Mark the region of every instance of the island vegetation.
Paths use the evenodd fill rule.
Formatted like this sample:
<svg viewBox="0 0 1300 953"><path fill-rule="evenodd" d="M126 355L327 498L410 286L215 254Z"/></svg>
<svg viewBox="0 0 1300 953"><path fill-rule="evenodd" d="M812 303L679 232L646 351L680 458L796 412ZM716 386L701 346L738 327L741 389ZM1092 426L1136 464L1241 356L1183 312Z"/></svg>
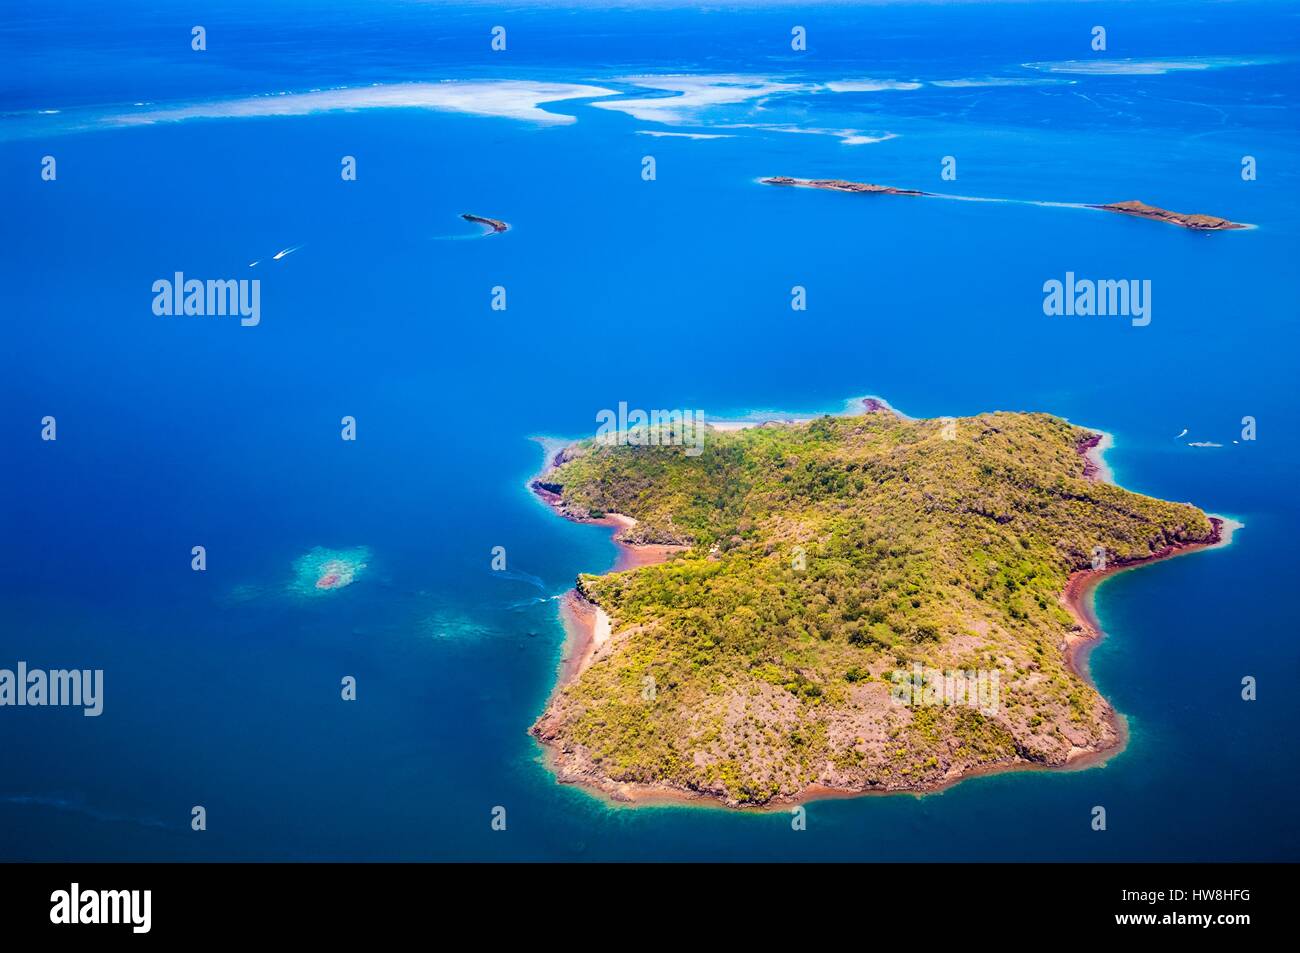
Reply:
<svg viewBox="0 0 1300 953"><path fill-rule="evenodd" d="M1071 643L1089 634L1086 622L1062 597L1073 574L1150 559L1218 539L1218 524L1195 506L1142 496L1096 478L1096 434L1046 414L997 412L948 421L906 419L873 401L865 414L708 432L703 454L688 457L681 446L574 444L561 452L533 486L564 515L579 520L617 517L621 541L663 547L666 562L577 579L576 603L602 617L604 633L566 673L532 732L545 744L560 780L587 784L621 800L665 796L708 797L733 806L786 802L823 792L925 791L972 773L1016 766L1063 765L1116 747L1123 733L1115 713L1072 662ZM995 712L984 706L899 704L896 672L925 671L996 671L1000 688Z"/></svg>

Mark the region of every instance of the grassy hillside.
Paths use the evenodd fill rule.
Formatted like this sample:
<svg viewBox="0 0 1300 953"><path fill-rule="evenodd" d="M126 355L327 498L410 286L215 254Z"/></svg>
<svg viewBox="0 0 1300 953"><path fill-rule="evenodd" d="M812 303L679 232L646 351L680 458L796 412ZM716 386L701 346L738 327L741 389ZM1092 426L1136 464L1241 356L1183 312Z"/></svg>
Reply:
<svg viewBox="0 0 1300 953"><path fill-rule="evenodd" d="M1204 539L1213 530L1205 514L1191 505L1164 502L1086 479L1078 444L1089 434L1057 418L1041 414L995 413L957 420L948 440L938 420L906 421L888 412L708 434L702 456L688 457L680 447L576 445L546 478L572 516L624 513L637 519L629 540L691 544L694 548L666 564L579 579L579 591L610 614L615 634L607 653L556 695L534 732L556 746L558 771L606 787L627 781L705 792L734 804L760 803L820 784L851 790L923 789L982 765L1024 760L1061 764L1073 748L1097 750L1115 742L1108 706L1092 688L1066 668L1063 646L1073 621L1058 600L1072 569L1085 568L1099 545L1111 561L1141 558L1172 543ZM918 662L930 668L998 671L999 707L993 716L968 706L908 707L890 699L891 675Z"/></svg>

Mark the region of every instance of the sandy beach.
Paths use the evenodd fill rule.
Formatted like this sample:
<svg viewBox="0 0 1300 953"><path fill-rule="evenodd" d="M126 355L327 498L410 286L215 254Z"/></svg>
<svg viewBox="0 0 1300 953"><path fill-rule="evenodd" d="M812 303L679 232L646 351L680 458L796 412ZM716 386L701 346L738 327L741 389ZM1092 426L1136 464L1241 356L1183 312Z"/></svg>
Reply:
<svg viewBox="0 0 1300 953"><path fill-rule="evenodd" d="M566 593L560 601L561 613L566 635L556 691L577 678L591 663L598 649L604 646L612 633L608 615L593 603L585 599L574 589Z"/></svg>
<svg viewBox="0 0 1300 953"><path fill-rule="evenodd" d="M575 587L560 600L560 611L566 634L565 644L556 691L586 670L608 643L613 634L611 620L605 611L586 598ZM619 532L636 524L635 520L621 514L609 514L604 518L588 522L612 528L618 553L613 571L629 570L664 562L673 555L691 547L662 544L628 544L616 538Z"/></svg>
<svg viewBox="0 0 1300 953"><path fill-rule="evenodd" d="M568 591L560 601L560 610L566 636L559 674L552 696L588 668L613 635L611 620L605 611L587 599L576 588ZM529 482L530 490L554 512L567 519L608 528L617 549L615 564L610 571L632 570L664 562L674 554L688 550L689 546L666 544L636 544L625 542L619 535L637 525L636 519L624 514L607 513L602 517L576 520L561 508L561 496L539 483L552 468L556 452L564 447L556 441L540 441L546 455L546 464L541 473Z"/></svg>

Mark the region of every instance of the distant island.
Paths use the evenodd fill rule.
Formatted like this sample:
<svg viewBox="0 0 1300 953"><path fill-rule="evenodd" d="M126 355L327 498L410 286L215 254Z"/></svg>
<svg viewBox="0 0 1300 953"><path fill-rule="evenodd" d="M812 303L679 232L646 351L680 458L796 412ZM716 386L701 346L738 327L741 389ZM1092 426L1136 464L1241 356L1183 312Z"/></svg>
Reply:
<svg viewBox="0 0 1300 953"><path fill-rule="evenodd" d="M837 179L800 179L782 176L761 179L762 184L802 187L844 192L863 193L872 193L915 196L924 196L932 194L926 192Z"/></svg>
<svg viewBox="0 0 1300 953"><path fill-rule="evenodd" d="M489 229L491 233L503 233L509 229L509 224L503 221L467 213L462 213L462 218L467 221L483 225Z"/></svg>
<svg viewBox="0 0 1300 953"><path fill-rule="evenodd" d="M1174 212L1134 200L1105 204L1089 204L1070 206L1108 211L1169 223L1193 230L1206 231L1218 231L1250 228L1251 226L1204 214ZM952 197L924 191L837 179L802 179L783 176L761 178L761 184L799 187L841 192L936 197ZM1070 203L1056 203L1066 205Z"/></svg>
<svg viewBox="0 0 1300 953"><path fill-rule="evenodd" d="M1161 221L1194 230L1216 231L1247 228L1249 226L1210 215L1173 212L1135 200L1114 203L1088 206L1092 208Z"/></svg>
<svg viewBox="0 0 1300 953"><path fill-rule="evenodd" d="M613 527L622 554L614 572L581 576L563 606L568 637L558 685L531 733L547 746L548 761L560 780L585 785L618 800L708 800L734 807L772 805L837 794L936 790L970 775L996 770L1087 764L1122 745L1125 724L1086 678L1085 648L1099 635L1087 607L1090 587L1114 570L1215 544L1226 538L1224 522L1194 507L1135 494L1102 480L1101 435L1045 414L999 412L952 420L911 420L873 399L860 414L708 431L702 455L690 457L678 446L574 444L553 455L532 489L566 518ZM980 679L963 700L957 674Z"/></svg>

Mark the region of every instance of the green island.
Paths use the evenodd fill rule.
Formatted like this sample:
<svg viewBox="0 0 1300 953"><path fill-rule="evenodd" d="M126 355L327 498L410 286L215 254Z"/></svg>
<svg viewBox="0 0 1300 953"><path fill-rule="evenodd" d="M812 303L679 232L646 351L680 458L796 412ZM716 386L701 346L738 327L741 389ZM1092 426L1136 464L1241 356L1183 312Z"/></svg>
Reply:
<svg viewBox="0 0 1300 953"><path fill-rule="evenodd" d="M1121 567L1216 543L1223 524L1192 505L1142 496L1098 479L1097 434L1047 414L998 412L956 419L910 420L869 399L866 413L707 432L702 454L691 456L667 438L610 446L590 439L561 450L532 486L562 514L577 521L622 518L617 540L634 548L656 545L666 559L636 568L579 577L569 615L599 615L604 627L570 624L570 658L587 655L563 676L533 730L559 780L588 786L618 800L712 799L730 806L773 805L833 794L935 790L971 774L1010 768L1083 764L1122 744L1123 722L1088 680L1075 652L1095 635L1083 599L1089 582ZM996 674L997 704L923 703L921 693L897 698L898 672L922 682L951 671Z"/></svg>

